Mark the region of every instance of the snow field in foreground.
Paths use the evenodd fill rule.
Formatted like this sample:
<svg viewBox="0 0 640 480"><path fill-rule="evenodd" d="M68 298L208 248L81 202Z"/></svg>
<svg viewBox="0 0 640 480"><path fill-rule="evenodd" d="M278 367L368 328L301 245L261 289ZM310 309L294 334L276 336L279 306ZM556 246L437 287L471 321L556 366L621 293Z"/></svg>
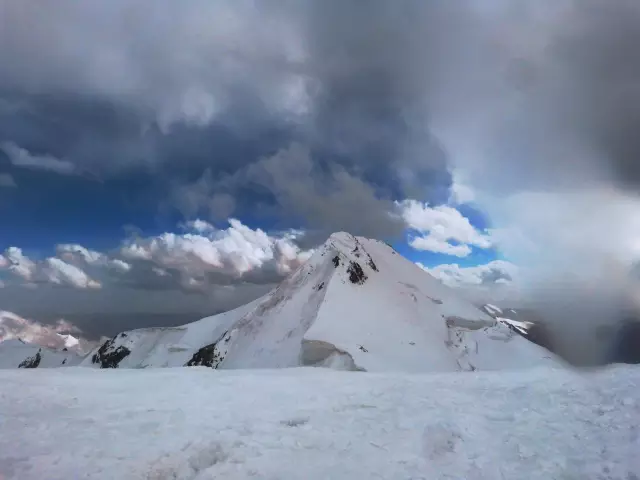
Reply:
<svg viewBox="0 0 640 480"><path fill-rule="evenodd" d="M214 371L204 368L175 368L155 370L91 370L80 368L0 372L0 478L25 480L90 479L369 479L636 479L640 477L640 368L620 366L593 373L543 369L514 372L401 375L355 373L308 368L254 371Z"/></svg>

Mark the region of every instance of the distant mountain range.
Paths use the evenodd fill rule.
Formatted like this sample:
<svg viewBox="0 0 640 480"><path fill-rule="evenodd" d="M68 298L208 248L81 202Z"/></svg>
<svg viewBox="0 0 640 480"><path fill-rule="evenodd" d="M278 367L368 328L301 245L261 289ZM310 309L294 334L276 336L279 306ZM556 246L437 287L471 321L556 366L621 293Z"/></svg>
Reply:
<svg viewBox="0 0 640 480"><path fill-rule="evenodd" d="M421 372L495 370L563 364L551 351L558 351L548 328L531 310L505 309L491 304L476 306L466 300L455 290L445 286L384 243L340 232L332 235L306 263L268 294L242 307L177 327L145 328L122 332L105 341L83 358L72 351L78 340L70 336L65 337L66 352L14 341L0 343L0 368L78 366L100 368L149 368L199 365L223 369L248 368L279 368L301 366L321 366L346 370ZM624 350L631 361L635 350L627 345Z"/></svg>

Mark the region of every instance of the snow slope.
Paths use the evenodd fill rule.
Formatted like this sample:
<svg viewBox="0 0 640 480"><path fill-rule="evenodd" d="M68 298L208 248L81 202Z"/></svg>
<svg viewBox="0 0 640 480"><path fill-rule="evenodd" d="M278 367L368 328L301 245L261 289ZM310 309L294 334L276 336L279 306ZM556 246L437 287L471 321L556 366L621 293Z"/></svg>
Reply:
<svg viewBox="0 0 640 480"><path fill-rule="evenodd" d="M632 480L640 477L640 389L640 368L632 366L618 366L591 373L580 373L567 369L533 369L517 372L480 372L465 374L364 374L307 368L282 370L214 371L206 368L98 371L81 368L0 372L0 477L5 480L130 479L171 479L193 480L258 478L263 479L477 479L586 479Z"/></svg>
<svg viewBox="0 0 640 480"><path fill-rule="evenodd" d="M11 368L48 368L77 365L81 362L82 358L75 353L71 351L56 350L41 346L24 342L18 339L13 339L0 342L0 368L4 369Z"/></svg>
<svg viewBox="0 0 640 480"><path fill-rule="evenodd" d="M217 368L274 368L315 365L352 370L421 372L428 371L488 370L525 367L557 363L549 352L529 342L470 303L460 298L455 291L447 287L381 242L353 236L346 233L336 233L302 266L269 294L241 308L179 327L136 330L119 334L88 356L83 365L129 368L205 365Z"/></svg>

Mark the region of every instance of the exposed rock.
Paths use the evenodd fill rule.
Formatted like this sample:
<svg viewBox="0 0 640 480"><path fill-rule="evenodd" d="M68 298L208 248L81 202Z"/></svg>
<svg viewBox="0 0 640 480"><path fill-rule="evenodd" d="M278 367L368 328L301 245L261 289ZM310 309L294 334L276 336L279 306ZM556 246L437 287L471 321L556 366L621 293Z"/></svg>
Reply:
<svg viewBox="0 0 640 480"><path fill-rule="evenodd" d="M351 283L360 285L364 284L368 277L367 277L362 268L357 262L351 261L346 273L349 273L349 279Z"/></svg>
<svg viewBox="0 0 640 480"><path fill-rule="evenodd" d="M186 366L204 366L212 368L217 368L218 365L222 360L220 356L216 350L216 344L214 343L201 348L197 351L187 363Z"/></svg>
<svg viewBox="0 0 640 480"><path fill-rule="evenodd" d="M41 349L39 349L34 356L30 357L27 357L24 361L19 364L18 368L36 368L39 366L41 359Z"/></svg>
<svg viewBox="0 0 640 480"><path fill-rule="evenodd" d="M115 347L115 341L117 337L113 337L113 338L105 342L99 349L97 353L92 356L92 363L96 364L100 364L100 368L118 368L118 364L132 352L129 349L123 346ZM121 336L125 334L120 334Z"/></svg>
<svg viewBox="0 0 640 480"><path fill-rule="evenodd" d="M369 256L368 264L370 268L377 272L379 271L376 265L373 261L371 257Z"/></svg>
<svg viewBox="0 0 640 480"><path fill-rule="evenodd" d="M317 284L316 290L319 291L323 289L325 285L325 282L321 282L318 286Z"/></svg>
<svg viewBox="0 0 640 480"><path fill-rule="evenodd" d="M226 354L217 345L223 340L225 344L229 342L232 337L225 332L221 339L198 350L187 363L185 366L205 366L211 368L217 369L224 359Z"/></svg>
<svg viewBox="0 0 640 480"><path fill-rule="evenodd" d="M359 350L363 352L368 353L368 351L364 346L360 345L358 345Z"/></svg>
<svg viewBox="0 0 640 480"><path fill-rule="evenodd" d="M337 268L340 264L340 258L337 254L332 260L335 268L336 267Z"/></svg>

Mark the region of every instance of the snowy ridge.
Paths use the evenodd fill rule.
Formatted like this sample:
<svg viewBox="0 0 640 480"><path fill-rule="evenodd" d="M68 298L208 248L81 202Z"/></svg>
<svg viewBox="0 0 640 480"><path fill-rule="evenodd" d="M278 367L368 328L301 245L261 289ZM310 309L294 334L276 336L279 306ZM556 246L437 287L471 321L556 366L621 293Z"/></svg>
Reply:
<svg viewBox="0 0 640 480"><path fill-rule="evenodd" d="M310 259L269 294L243 307L179 327L142 329L119 334L88 356L82 364L104 367L137 368L205 365L215 368L277 368L312 365L351 370L412 372L518 368L557 363L547 351L531 343L465 300L382 242L358 237L342 232L334 234L316 251Z"/></svg>
<svg viewBox="0 0 640 480"><path fill-rule="evenodd" d="M71 351L65 350L57 350L37 345L24 342L18 339L12 339L0 342L0 368L6 369L15 368L51 368L65 366L73 366L78 365L83 358Z"/></svg>

